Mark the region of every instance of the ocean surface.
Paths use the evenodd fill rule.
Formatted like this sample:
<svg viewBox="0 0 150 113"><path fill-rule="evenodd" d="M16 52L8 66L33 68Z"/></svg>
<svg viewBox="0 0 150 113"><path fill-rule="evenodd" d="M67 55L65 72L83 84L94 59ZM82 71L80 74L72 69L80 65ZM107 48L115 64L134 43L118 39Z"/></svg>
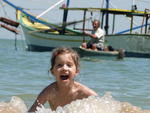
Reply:
<svg viewBox="0 0 150 113"><path fill-rule="evenodd" d="M63 108L59 107L56 112L52 112L49 108L48 103L41 109L40 107L37 113L150 113L150 59L142 58L126 58L120 61L112 60L106 61L98 59L82 58L80 62L81 65L79 74L75 80L81 83L96 91L99 95L99 97L92 97L85 99L76 101L68 105ZM26 51L26 46L24 40L18 40L15 44L15 36L10 32L0 28L0 113L25 113L29 107L33 104L37 96L41 91L44 88L55 80L53 76L49 73L51 52L32 52ZM38 15L51 6L57 1L55 0L23 0L12 0L13 3L20 7L25 8L33 13ZM146 8L148 9L150 4L149 0L140 1L140 0L135 1L133 0L110 0L111 8L127 9L131 9L131 5L135 3L140 11ZM85 0L73 0L70 2L70 6L75 7L97 7L102 6L102 0L88 0L88 2ZM57 23L62 22L62 13L57 7L43 17L52 22ZM5 4L0 4L0 15L15 20L15 10ZM122 18L117 17L118 20L122 20L118 26L119 30L118 31L126 29L131 26L127 26L130 22L127 18L123 16ZM80 14L75 14L77 15L72 17L70 16L67 18L70 20L79 20ZM142 22L137 19L134 24L141 25ZM16 38L23 39L23 35L20 35ZM92 18L100 18L97 15Z"/></svg>
<svg viewBox="0 0 150 113"><path fill-rule="evenodd" d="M91 88L97 92L101 98L107 97L109 99L114 102L121 102L119 103L127 102L133 106L135 106L143 110L150 110L150 59L142 58L126 58L120 61L113 60L106 61L98 59L87 59L81 58L81 62L80 73L75 80ZM0 110L3 102L7 103L11 100L12 96L19 98L23 101L27 109L32 105L37 96L44 87L56 80L51 75L48 71L50 67L50 62L51 52L30 52L25 50L25 44L24 40L17 40L17 45L15 48L15 41L13 40L0 39ZM86 102L93 103L90 99ZM107 113L116 113L118 112L105 112ZM95 113L101 113L99 112L92 112ZM140 111L136 113L141 113ZM44 112L39 112L42 113ZM80 112L83 113L85 112Z"/></svg>

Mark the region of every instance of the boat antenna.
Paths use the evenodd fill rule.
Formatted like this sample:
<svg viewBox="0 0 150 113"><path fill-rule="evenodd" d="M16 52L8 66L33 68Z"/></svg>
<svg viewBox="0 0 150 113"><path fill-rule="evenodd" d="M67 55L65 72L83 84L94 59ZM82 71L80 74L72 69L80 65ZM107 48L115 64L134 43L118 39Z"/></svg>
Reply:
<svg viewBox="0 0 150 113"><path fill-rule="evenodd" d="M135 0L132 0L132 6L136 5L135 4Z"/></svg>
<svg viewBox="0 0 150 113"><path fill-rule="evenodd" d="M43 12L36 17L38 19L39 18L51 10L64 1L65 0L60 0L60 1L53 5Z"/></svg>

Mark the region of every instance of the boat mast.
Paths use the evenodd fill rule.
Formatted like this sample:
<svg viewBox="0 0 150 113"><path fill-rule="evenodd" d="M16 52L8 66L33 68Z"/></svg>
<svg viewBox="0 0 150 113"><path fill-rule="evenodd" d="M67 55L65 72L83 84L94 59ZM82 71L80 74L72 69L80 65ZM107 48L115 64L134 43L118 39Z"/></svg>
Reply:
<svg viewBox="0 0 150 113"><path fill-rule="evenodd" d="M62 34L66 33L65 32L66 24L68 13L68 9L64 9L63 19L62 30ZM70 3L70 0L67 0L67 4L66 8L68 8Z"/></svg>
<svg viewBox="0 0 150 113"><path fill-rule="evenodd" d="M130 28L130 35L132 33L133 27L133 17L135 16L131 15L131 19ZM136 7L135 2L136 1L132 0L132 5L131 9L132 11L136 10L135 7Z"/></svg>
<svg viewBox="0 0 150 113"><path fill-rule="evenodd" d="M106 34L107 35L108 34L109 22L109 14L110 13L106 12L106 16L105 27L104 26ZM106 9L109 9L109 0L106 0Z"/></svg>

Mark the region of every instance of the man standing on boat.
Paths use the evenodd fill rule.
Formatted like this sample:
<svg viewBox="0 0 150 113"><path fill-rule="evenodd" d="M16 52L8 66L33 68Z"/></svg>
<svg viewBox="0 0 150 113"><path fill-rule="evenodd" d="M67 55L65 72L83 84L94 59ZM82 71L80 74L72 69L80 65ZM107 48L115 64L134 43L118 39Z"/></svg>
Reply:
<svg viewBox="0 0 150 113"><path fill-rule="evenodd" d="M85 32L83 33L87 36L90 36L91 38L91 40L87 43L83 42L85 43L82 43L82 47L84 48L88 48L94 50L104 50L104 46L105 36L104 38L105 34L105 31L100 28L100 21L99 20L95 20L92 22L93 28L93 29L92 33Z"/></svg>

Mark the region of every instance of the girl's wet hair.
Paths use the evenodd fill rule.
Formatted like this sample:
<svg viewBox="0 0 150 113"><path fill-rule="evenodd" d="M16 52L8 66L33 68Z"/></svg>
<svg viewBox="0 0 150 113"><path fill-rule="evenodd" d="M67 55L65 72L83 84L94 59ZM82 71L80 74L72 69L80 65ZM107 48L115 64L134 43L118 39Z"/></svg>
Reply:
<svg viewBox="0 0 150 113"><path fill-rule="evenodd" d="M60 47L55 49L54 49L52 53L51 62L51 66L50 70L52 70L54 66L56 57L59 55L66 54L71 54L72 59L73 59L76 66L76 69L79 70L79 64L80 66L79 61L80 57L79 57L78 53L71 48L69 47Z"/></svg>

